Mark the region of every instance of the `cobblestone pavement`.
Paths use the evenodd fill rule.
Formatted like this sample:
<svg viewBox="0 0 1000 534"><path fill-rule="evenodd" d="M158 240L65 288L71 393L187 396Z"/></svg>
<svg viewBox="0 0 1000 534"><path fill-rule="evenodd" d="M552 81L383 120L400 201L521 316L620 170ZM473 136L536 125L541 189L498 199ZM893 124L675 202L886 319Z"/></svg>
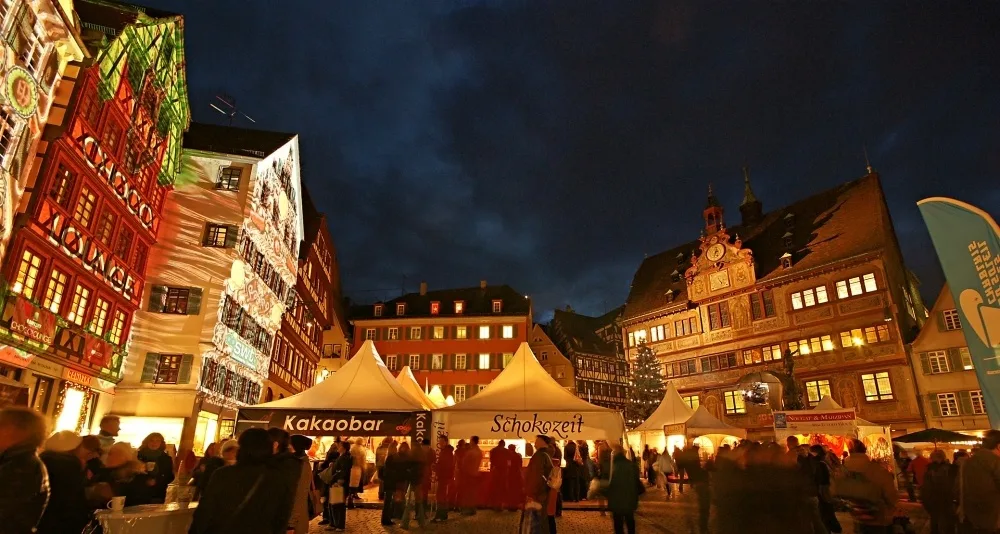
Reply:
<svg viewBox="0 0 1000 534"><path fill-rule="evenodd" d="M676 534L688 534L694 532L691 527L696 507L693 498L693 492L687 492L681 497L666 502L662 491L651 489L642 497L637 516L637 531L643 533ZM448 534L505 534L517 532L520 513L480 510L475 516L465 517L452 513L447 523L430 523L426 529L419 529L414 521L410 526L411 530ZM601 516L597 511L583 511L567 510L557 521L558 532L577 534L613 533L610 516ZM405 532L398 527L383 527L380 523L380 510L370 509L354 509L347 512L348 533L369 533ZM926 517L919 505L901 502L900 507L910 517L918 534L930 533ZM846 514L839 514L845 534L854 534L853 525ZM325 527L319 526L318 521L313 524L310 534L330 532Z"/></svg>

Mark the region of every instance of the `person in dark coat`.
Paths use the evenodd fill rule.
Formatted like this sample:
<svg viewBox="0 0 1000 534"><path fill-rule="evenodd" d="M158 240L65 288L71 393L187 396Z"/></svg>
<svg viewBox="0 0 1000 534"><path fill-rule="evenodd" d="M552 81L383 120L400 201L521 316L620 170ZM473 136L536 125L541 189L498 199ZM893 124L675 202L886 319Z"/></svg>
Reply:
<svg viewBox="0 0 1000 534"><path fill-rule="evenodd" d="M579 480L579 494L581 500L586 500L588 495L590 483L592 479L591 470L592 461L590 457L590 452L588 444L585 440L577 440L577 450L579 451L582 464Z"/></svg>
<svg viewBox="0 0 1000 534"><path fill-rule="evenodd" d="M100 442L95 436L89 436L87 442L71 430L54 433L46 442L44 451L40 455L48 473L50 486L50 499L36 531L40 534L52 534L79 533L90 522L92 507L88 501L86 488L87 484L84 468L87 462L94 458L99 458L102 452Z"/></svg>
<svg viewBox="0 0 1000 534"><path fill-rule="evenodd" d="M290 500L276 490L286 487L286 473L271 464L273 456L273 442L265 429L252 428L244 431L239 438L239 449L236 465L219 468L213 475L195 511L189 534L276 534L285 532L291 512Z"/></svg>
<svg viewBox="0 0 1000 534"><path fill-rule="evenodd" d="M582 464L577 461L579 451L575 442L568 439L563 449L563 458L565 458L565 466L563 474L562 488L562 497L565 502L577 502L580 500L579 489L579 479L581 474Z"/></svg>
<svg viewBox="0 0 1000 534"><path fill-rule="evenodd" d="M198 462L193 471L192 482L196 489L195 494L196 501L204 491L212 474L219 468L225 465L225 461L221 457L221 443L212 443L206 448L204 456Z"/></svg>
<svg viewBox="0 0 1000 534"><path fill-rule="evenodd" d="M622 447L616 445L613 457L612 475L610 479L607 493L608 497L608 507L611 511L615 534L621 534L626 530L631 534L635 534L635 521L634 514L638 507L639 495L638 489L641 484L638 470L633 462L627 458Z"/></svg>
<svg viewBox="0 0 1000 534"><path fill-rule="evenodd" d="M488 502L491 508L498 511L502 509L504 505L509 464L505 441L500 439L497 446L491 449L489 453L489 470L490 476L489 481L490 487L488 497Z"/></svg>
<svg viewBox="0 0 1000 534"><path fill-rule="evenodd" d="M154 503L156 480L145 472L145 465L137 461L133 449L126 442L115 442L107 452L105 460L106 466L100 469L90 481L93 486L93 491L98 494L106 501L116 496L125 498L125 506L136 506Z"/></svg>
<svg viewBox="0 0 1000 534"><path fill-rule="evenodd" d="M387 453L386 462L384 468L384 486L385 496L381 518L381 524L384 526L393 526L392 520L396 515L398 485L405 479L406 471L405 462L401 458L395 442L391 442ZM408 446L404 442L401 446L405 446L408 452Z"/></svg>
<svg viewBox="0 0 1000 534"><path fill-rule="evenodd" d="M303 474L302 462L292 451L289 433L277 427L273 427L266 430L272 442L272 456L269 460L270 466L282 474L283 483L280 487L268 488L269 491L273 491L284 503L283 507L287 507L286 525L291 519L299 485L299 480Z"/></svg>
<svg viewBox="0 0 1000 534"><path fill-rule="evenodd" d="M450 507L454 505L451 499L455 468L454 449L449 443L447 435L440 435L438 439L439 452L435 464L435 473L437 477L438 484L437 493L437 511L433 521L436 522L448 520L448 511Z"/></svg>
<svg viewBox="0 0 1000 534"><path fill-rule="evenodd" d="M173 481L175 477L173 461L166 451L166 444L162 434L154 432L148 435L143 441L138 451L137 456L138 461L146 464L146 473L156 481L151 492L155 502L162 503L165 499L167 486Z"/></svg>
<svg viewBox="0 0 1000 534"><path fill-rule="evenodd" d="M24 407L8 407L0 411L0 526L4 533L29 533L35 528L44 513L49 496L49 484L47 470L36 452L45 439L46 429L44 419L34 411Z"/></svg>
<svg viewBox="0 0 1000 534"><path fill-rule="evenodd" d="M330 488L337 487L342 488L341 494L342 498L330 502L331 514L331 526L335 529L342 530L346 529L346 496L348 492L350 473L353 463L352 457L349 452L350 446L349 442L340 441L335 444L338 451L332 470L333 475L330 484Z"/></svg>
<svg viewBox="0 0 1000 534"><path fill-rule="evenodd" d="M534 509L530 513L534 515L534 523L538 525L539 531L543 534L551 534L550 525L547 515L550 500L552 499L551 490L548 485L548 479L553 468L553 460L549 452L548 437L543 435L537 435L535 442L535 450L529 461L524 478L524 491L526 498L525 513L529 513L530 509Z"/></svg>
<svg viewBox="0 0 1000 534"><path fill-rule="evenodd" d="M944 451L936 449L930 454L930 463L920 477L922 483L919 488L920 501L930 517L931 534L955 534L958 523L958 517L955 503L958 496L956 492L957 469L948 463Z"/></svg>

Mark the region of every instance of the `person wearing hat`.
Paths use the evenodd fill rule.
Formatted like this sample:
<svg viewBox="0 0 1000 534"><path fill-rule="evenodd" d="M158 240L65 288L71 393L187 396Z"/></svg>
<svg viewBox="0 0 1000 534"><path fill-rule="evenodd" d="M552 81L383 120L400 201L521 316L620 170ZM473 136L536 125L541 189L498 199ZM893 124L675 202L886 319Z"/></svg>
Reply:
<svg viewBox="0 0 1000 534"><path fill-rule="evenodd" d="M88 436L87 441L73 431L61 431L55 433L47 439L40 457L48 472L50 489L49 502L37 528L38 534L55 534L71 532L80 532L90 521L92 505L88 501L86 488L87 484L84 468L91 459L101 457L101 442L95 436Z"/></svg>

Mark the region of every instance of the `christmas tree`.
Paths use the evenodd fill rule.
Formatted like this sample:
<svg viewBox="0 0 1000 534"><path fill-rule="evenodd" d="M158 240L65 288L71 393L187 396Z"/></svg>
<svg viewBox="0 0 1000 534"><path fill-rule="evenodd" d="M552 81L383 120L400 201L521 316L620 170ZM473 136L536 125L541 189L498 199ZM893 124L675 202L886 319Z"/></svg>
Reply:
<svg viewBox="0 0 1000 534"><path fill-rule="evenodd" d="M647 419L657 407L664 397L664 387L660 365L653 350L645 344L641 344L638 348L636 356L631 366L631 387L628 401L625 412L626 424L628 428L633 428L639 425Z"/></svg>

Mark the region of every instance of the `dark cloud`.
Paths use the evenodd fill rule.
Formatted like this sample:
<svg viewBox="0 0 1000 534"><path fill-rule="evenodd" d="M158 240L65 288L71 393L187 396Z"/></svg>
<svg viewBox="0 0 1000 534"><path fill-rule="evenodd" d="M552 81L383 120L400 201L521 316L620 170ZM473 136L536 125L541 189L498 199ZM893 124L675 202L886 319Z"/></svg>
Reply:
<svg viewBox="0 0 1000 534"><path fill-rule="evenodd" d="M954 196L1000 214L1000 190L995 186L1000 157L995 145L1000 114L1000 37L992 28L1000 13L997 3L848 3L512 1L418 2L272 2L152 0L154 5L186 14L190 99L197 120L217 120L207 104L217 91L230 91L261 128L300 132L305 180L321 210L329 214L347 290L360 300L391 296L405 280L411 291L421 279L435 287L473 285L481 279L507 283L535 298L537 313L569 303L581 311L599 313L624 301L632 274L643 257L696 237L707 184L711 182L734 220L742 189L740 166L750 163L756 193L770 209L864 174L863 145L881 174L906 260L924 282L924 297L933 298L943 281L914 202L927 195Z"/></svg>

